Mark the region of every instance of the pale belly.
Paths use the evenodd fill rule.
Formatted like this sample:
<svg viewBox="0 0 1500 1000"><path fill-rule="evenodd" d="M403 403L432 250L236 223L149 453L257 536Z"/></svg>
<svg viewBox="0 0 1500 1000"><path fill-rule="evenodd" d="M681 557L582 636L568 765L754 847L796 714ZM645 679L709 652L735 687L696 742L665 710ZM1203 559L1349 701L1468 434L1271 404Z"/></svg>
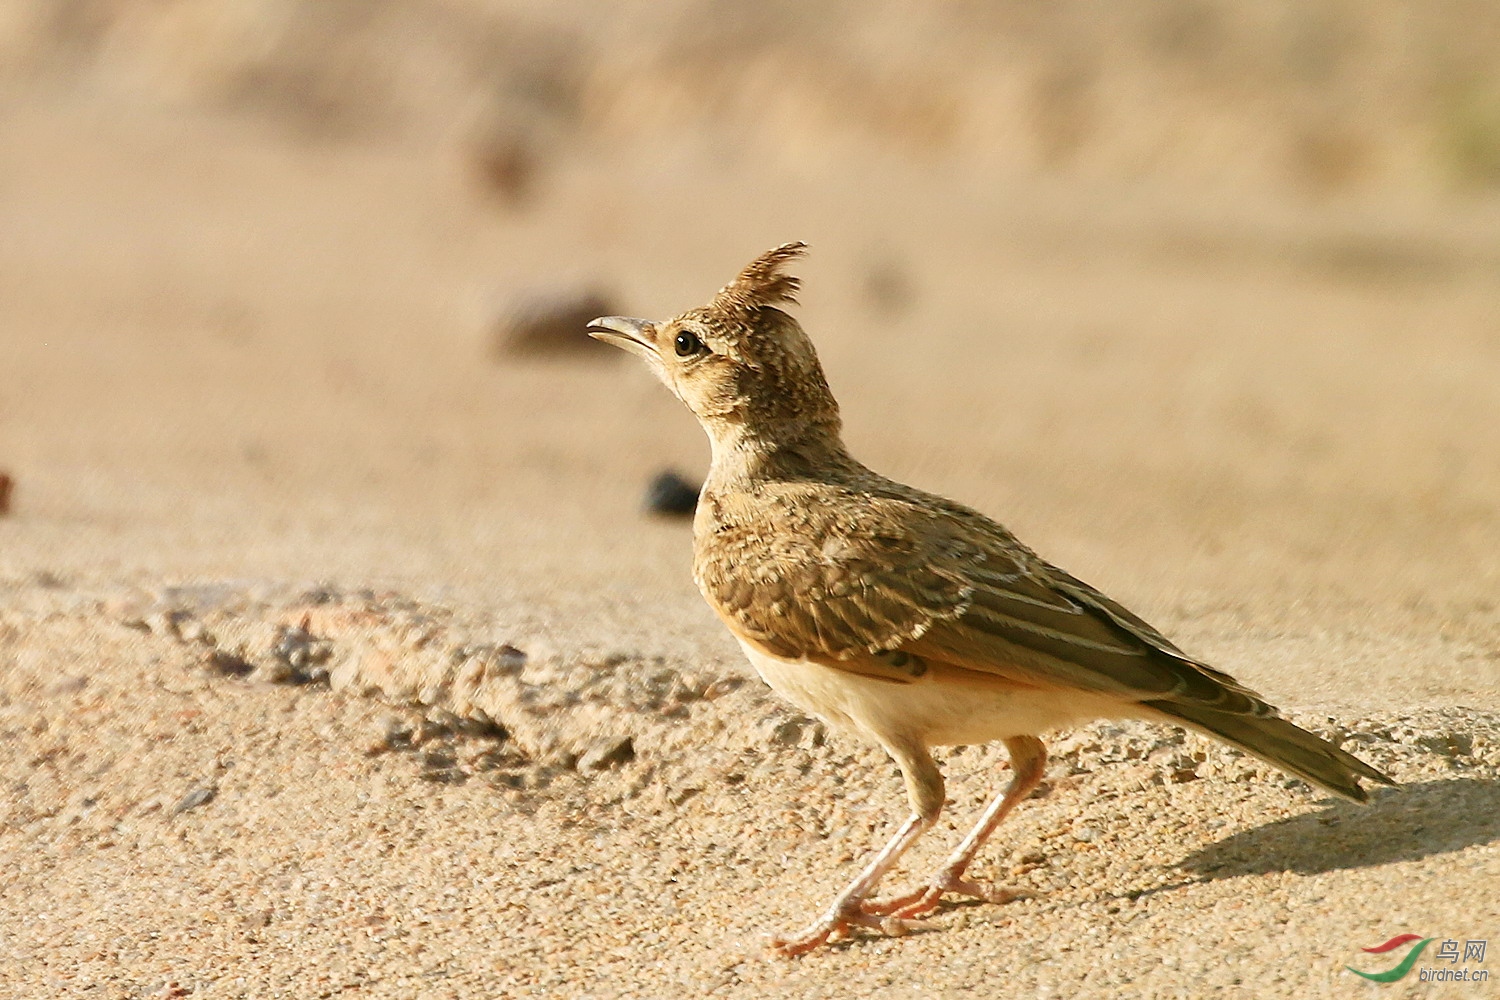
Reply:
<svg viewBox="0 0 1500 1000"><path fill-rule="evenodd" d="M790 661L773 658L741 641L742 648L761 677L776 692L800 708L838 728L854 731L882 744L899 737L930 745L978 744L1023 735L1034 735L1099 719L1148 715L1129 702L1087 692L1046 690L1004 684L971 672L934 664L925 675L906 684L880 680L804 661Z"/></svg>

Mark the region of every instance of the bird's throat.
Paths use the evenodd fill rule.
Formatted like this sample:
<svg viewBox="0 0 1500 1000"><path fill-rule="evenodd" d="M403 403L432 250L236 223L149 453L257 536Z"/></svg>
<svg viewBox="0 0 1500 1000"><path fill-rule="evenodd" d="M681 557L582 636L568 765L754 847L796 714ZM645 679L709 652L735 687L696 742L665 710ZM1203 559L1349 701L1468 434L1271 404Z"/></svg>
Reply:
<svg viewBox="0 0 1500 1000"><path fill-rule="evenodd" d="M724 491L748 491L761 482L816 477L857 464L849 455L840 437L837 422L790 420L753 427L740 423L725 422L716 426L706 426L712 447L712 459L707 485L710 489Z"/></svg>

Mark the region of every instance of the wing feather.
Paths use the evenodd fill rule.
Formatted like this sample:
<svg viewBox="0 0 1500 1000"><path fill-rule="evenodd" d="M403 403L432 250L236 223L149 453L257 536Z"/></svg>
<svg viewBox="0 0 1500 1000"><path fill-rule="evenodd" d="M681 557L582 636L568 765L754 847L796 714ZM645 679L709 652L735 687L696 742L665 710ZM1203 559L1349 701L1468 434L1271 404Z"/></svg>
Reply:
<svg viewBox="0 0 1500 1000"><path fill-rule="evenodd" d="M753 496L722 496L705 489L696 524L694 576L708 601L742 638L783 659L814 661L859 675L910 684L934 662L999 677L1016 684L1103 693L1141 706L1167 719L1205 731L1342 796L1364 801L1361 777L1390 784L1390 779L1337 747L1279 718L1273 708L1233 678L1190 657L1147 622L1088 585L1037 557L999 525L972 510L867 474L864 489L821 482L782 484Z"/></svg>
<svg viewBox="0 0 1500 1000"><path fill-rule="evenodd" d="M869 656L894 650L1035 685L1088 690L1135 701L1182 702L1226 712L1265 715L1273 712L1260 698L1228 676L1189 657L1152 626L1100 592L1037 557L998 524L967 508L930 496L839 490L830 497L828 484L806 484L778 496L736 501L705 492L709 529L695 555L695 576L708 601L744 636L772 654L786 659L807 659L864 673Z"/></svg>

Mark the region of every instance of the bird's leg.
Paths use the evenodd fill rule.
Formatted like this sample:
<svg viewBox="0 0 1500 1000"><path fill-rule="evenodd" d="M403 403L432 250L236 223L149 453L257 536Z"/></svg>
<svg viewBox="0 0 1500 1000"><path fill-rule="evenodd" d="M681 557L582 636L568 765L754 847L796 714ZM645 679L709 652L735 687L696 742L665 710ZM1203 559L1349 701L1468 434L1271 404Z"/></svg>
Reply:
<svg viewBox="0 0 1500 1000"><path fill-rule="evenodd" d="M902 920L922 917L936 908L944 893L953 892L996 903L1007 902L1019 896L1015 891L989 888L964 877L964 873L979 849L1014 807L1034 790L1044 775L1046 757L1045 746L1036 737L1022 736L1005 740L1014 775L1004 793L991 803L979 821L924 887L903 896L867 901L861 905L862 912L871 916L892 916Z"/></svg>
<svg viewBox="0 0 1500 1000"><path fill-rule="evenodd" d="M892 917L867 915L860 904L899 857L932 823L934 819L913 814L863 871L834 901L825 915L801 932L788 936L772 937L771 947L780 954L790 957L801 955L822 945L832 936L845 932L852 925L876 927L891 933L900 933L900 922Z"/></svg>
<svg viewBox="0 0 1500 1000"><path fill-rule="evenodd" d="M904 745L888 744L886 748L901 768L914 812L849 886L837 896L824 916L802 931L790 936L774 936L770 943L773 950L787 958L802 955L826 943L830 937L847 932L850 926L868 926L893 934L900 934L906 929L899 919L887 914L873 914L865 908L865 901L884 875L919 836L936 822L944 800L942 776L926 748L918 744Z"/></svg>

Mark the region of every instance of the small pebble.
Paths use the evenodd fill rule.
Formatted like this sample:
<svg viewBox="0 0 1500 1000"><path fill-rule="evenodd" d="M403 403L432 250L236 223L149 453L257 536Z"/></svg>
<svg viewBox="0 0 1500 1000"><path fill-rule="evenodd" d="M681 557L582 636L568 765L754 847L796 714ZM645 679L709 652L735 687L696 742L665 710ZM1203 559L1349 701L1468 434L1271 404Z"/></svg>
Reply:
<svg viewBox="0 0 1500 1000"><path fill-rule="evenodd" d="M673 470L665 470L654 476L647 489L645 507L649 513L663 516L676 517L690 516L695 513L701 489Z"/></svg>
<svg viewBox="0 0 1500 1000"><path fill-rule="evenodd" d="M796 746L800 741L803 729L803 721L795 719L790 719L779 723L772 728L769 735L772 741L785 746Z"/></svg>
<svg viewBox="0 0 1500 1000"><path fill-rule="evenodd" d="M0 472L0 517L10 512L14 488L14 481L12 477L4 472Z"/></svg>
<svg viewBox="0 0 1500 1000"><path fill-rule="evenodd" d="M217 788L212 785L201 785L192 789L183 796L171 810L174 816L211 802L217 796Z"/></svg>
<svg viewBox="0 0 1500 1000"><path fill-rule="evenodd" d="M394 715L386 719L383 725L381 740L384 748L388 750L402 749L412 746L415 729L409 720Z"/></svg>
<svg viewBox="0 0 1500 1000"><path fill-rule="evenodd" d="M744 683L744 679L729 677L716 680L703 689L702 698L707 701L714 701L740 688Z"/></svg>

